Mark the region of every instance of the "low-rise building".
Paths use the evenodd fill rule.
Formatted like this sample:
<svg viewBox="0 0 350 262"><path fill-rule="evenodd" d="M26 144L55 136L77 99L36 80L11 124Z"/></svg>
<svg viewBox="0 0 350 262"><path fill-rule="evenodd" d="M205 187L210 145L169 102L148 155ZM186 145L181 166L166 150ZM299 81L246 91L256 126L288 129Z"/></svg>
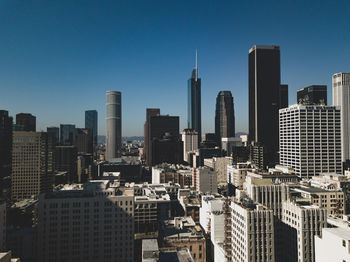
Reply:
<svg viewBox="0 0 350 262"><path fill-rule="evenodd" d="M325 208L321 208L317 206L287 201L283 202L282 219L282 228L281 228L283 236L279 240L282 244L283 249L281 253L282 255L281 261L298 261L311 262L315 261L314 240L315 235L319 236L321 234L322 228L326 227L327 223L327 212Z"/></svg>
<svg viewBox="0 0 350 262"><path fill-rule="evenodd" d="M162 226L161 237L162 248L167 248L171 247L180 248L188 247L194 261L199 262L206 262L206 240L200 226L196 225L191 217L176 217L170 220L165 220Z"/></svg>
<svg viewBox="0 0 350 262"><path fill-rule="evenodd" d="M20 258L12 258L12 254L11 251L7 251L9 252L0 253L0 262L20 262Z"/></svg>
<svg viewBox="0 0 350 262"><path fill-rule="evenodd" d="M184 211L184 216L191 216L195 223L199 223L200 217L200 207L201 205L200 196L197 191L192 191L189 189L180 189L178 193L178 200Z"/></svg>
<svg viewBox="0 0 350 262"><path fill-rule="evenodd" d="M193 186L197 191L205 194L207 193L212 194L216 194L218 186L217 185L217 177L215 171L207 167L200 167L198 168L194 168L192 174L193 175L192 180L194 182Z"/></svg>
<svg viewBox="0 0 350 262"><path fill-rule="evenodd" d="M217 178L217 183L220 184L226 184L227 182L227 167L228 165L232 165L233 160L232 157L214 157L212 158L204 159L204 166L206 166L212 169L216 172Z"/></svg>
<svg viewBox="0 0 350 262"><path fill-rule="evenodd" d="M158 165L154 167L152 167L152 183L155 184L166 183L170 182L177 183L179 184L181 188L190 187L191 187L192 181L192 170L189 168L182 165L177 165L164 163Z"/></svg>
<svg viewBox="0 0 350 262"><path fill-rule="evenodd" d="M239 163L232 165L228 165L227 168L227 176L226 178L228 183L232 184L234 186L239 189L243 189L243 184L245 181L247 173L247 171L252 171L252 167L249 161L245 163Z"/></svg>

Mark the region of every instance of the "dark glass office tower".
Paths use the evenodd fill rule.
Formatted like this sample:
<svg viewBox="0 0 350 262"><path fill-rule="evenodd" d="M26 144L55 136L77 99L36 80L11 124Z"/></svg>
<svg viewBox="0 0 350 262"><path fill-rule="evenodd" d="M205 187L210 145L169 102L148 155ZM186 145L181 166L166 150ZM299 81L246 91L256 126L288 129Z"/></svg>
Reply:
<svg viewBox="0 0 350 262"><path fill-rule="evenodd" d="M60 144L63 145L75 145L76 131L75 125L69 124L61 124L60 127Z"/></svg>
<svg viewBox="0 0 350 262"><path fill-rule="evenodd" d="M9 189L10 187L11 166L12 156L12 125L13 119L9 116L8 111L4 110L0 110L0 198L2 197L3 191Z"/></svg>
<svg viewBox="0 0 350 262"><path fill-rule="evenodd" d="M280 107L280 50L278 46L253 46L249 51L249 138L250 140L261 144L265 148L266 152L267 163L274 163L279 160L277 153L279 149L279 114L278 114Z"/></svg>
<svg viewBox="0 0 350 262"><path fill-rule="evenodd" d="M147 108L146 111L146 120L144 126L144 155L145 159L147 159L149 155L149 148L150 142L149 131L149 127L150 117L160 115L160 109L158 108Z"/></svg>
<svg viewBox="0 0 350 262"><path fill-rule="evenodd" d="M96 110L89 110L85 111L85 129L90 129L92 133L92 146L94 151L96 150L97 144L98 126L98 114ZM89 142L90 144L90 141Z"/></svg>
<svg viewBox="0 0 350 262"><path fill-rule="evenodd" d="M172 136L172 141L182 142L180 139L179 130L179 116L157 115L153 115L149 117L148 130L148 149L146 162L148 166L153 166L155 163L155 159L159 158L158 154L164 154L163 151L154 152L154 148L153 144L162 139L166 136L167 138ZM170 154L175 154L178 152L170 152Z"/></svg>
<svg viewBox="0 0 350 262"><path fill-rule="evenodd" d="M16 115L16 125L22 125L23 127L23 131L31 131L36 132L36 117L31 114L27 113L20 113Z"/></svg>
<svg viewBox="0 0 350 262"><path fill-rule="evenodd" d="M286 84L281 84L280 87L280 108L285 108L289 106L288 97L288 85Z"/></svg>
<svg viewBox="0 0 350 262"><path fill-rule="evenodd" d="M54 145L57 145L59 142L59 135L60 131L59 127L47 127L47 133L50 133L54 135Z"/></svg>
<svg viewBox="0 0 350 262"><path fill-rule="evenodd" d="M193 69L191 78L188 81L188 128L196 130L198 133L198 138L200 143L201 139L201 80L198 76L197 59L197 52L196 54L196 64L194 69Z"/></svg>
<svg viewBox="0 0 350 262"><path fill-rule="evenodd" d="M234 108L233 99L232 95L230 91L220 91L217 96L216 103L215 126L215 132L217 141L220 146L221 144L221 138L226 137L235 137L235 123Z"/></svg>
<svg viewBox="0 0 350 262"><path fill-rule="evenodd" d="M327 105L327 86L325 85L312 85L298 90L297 93L297 98L298 104L313 105L318 105L322 104L323 105Z"/></svg>

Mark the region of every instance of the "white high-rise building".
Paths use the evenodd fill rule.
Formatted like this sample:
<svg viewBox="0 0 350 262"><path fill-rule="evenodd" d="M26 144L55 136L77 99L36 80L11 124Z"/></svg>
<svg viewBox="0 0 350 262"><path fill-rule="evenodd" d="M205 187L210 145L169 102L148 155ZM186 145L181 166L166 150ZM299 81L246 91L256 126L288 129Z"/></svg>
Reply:
<svg viewBox="0 0 350 262"><path fill-rule="evenodd" d="M120 187L115 181L105 180L98 180L94 181L90 181L84 184L69 185L61 190L55 192L42 194L39 195L38 210L38 257L37 261L64 261L68 262L73 261L105 261L116 261L130 262L134 261L134 189Z"/></svg>
<svg viewBox="0 0 350 262"><path fill-rule="evenodd" d="M301 177L311 177L319 174L323 172L331 172L342 173L341 152L341 129L340 108L334 106L312 105L304 105L298 104L279 110L279 127L280 157L280 164L284 166L292 167L297 175Z"/></svg>
<svg viewBox="0 0 350 262"><path fill-rule="evenodd" d="M341 114L341 127L342 161L344 162L350 159L350 73L338 73L333 75L332 80L333 102L333 106L340 106Z"/></svg>
<svg viewBox="0 0 350 262"><path fill-rule="evenodd" d="M182 133L183 148L184 152L183 154L185 163L186 162L190 162L190 160L188 158L188 152L193 151L198 149L198 132L192 129L184 129Z"/></svg>
<svg viewBox="0 0 350 262"><path fill-rule="evenodd" d="M105 159L108 161L112 159L117 158L121 156L121 148L122 126L122 122L121 99L121 92L117 91L107 91L106 96L106 148Z"/></svg>

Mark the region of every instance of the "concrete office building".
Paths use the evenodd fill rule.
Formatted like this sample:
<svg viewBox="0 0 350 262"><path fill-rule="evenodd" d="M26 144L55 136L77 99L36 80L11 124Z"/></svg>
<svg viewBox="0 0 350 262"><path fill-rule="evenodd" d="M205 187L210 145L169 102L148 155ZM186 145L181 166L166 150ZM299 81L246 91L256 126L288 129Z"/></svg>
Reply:
<svg viewBox="0 0 350 262"><path fill-rule="evenodd" d="M85 113L85 129L89 129L92 134L91 136L92 138L92 147L93 151L95 151L97 146L98 128L98 114L96 110L86 110Z"/></svg>
<svg viewBox="0 0 350 262"><path fill-rule="evenodd" d="M263 261L275 262L274 235L274 222L273 211L265 208L263 206L254 204L249 198L244 198L240 202L232 201L230 206L232 211L232 256L232 261L242 261L253 262L258 261L265 262Z"/></svg>
<svg viewBox="0 0 350 262"><path fill-rule="evenodd" d="M326 190L321 188L301 186L300 187L296 187L292 189L294 194L299 193L302 198L308 201L312 205L318 206L326 209L328 215L336 216L341 217L345 214L345 201L344 192L340 190Z"/></svg>
<svg viewBox="0 0 350 262"><path fill-rule="evenodd" d="M16 125L20 125L23 127L23 131L29 131L36 132L36 117L31 114L27 113L20 113L16 115Z"/></svg>
<svg viewBox="0 0 350 262"><path fill-rule="evenodd" d="M6 202L0 200L0 252L3 251L5 251L6 237Z"/></svg>
<svg viewBox="0 0 350 262"><path fill-rule="evenodd" d="M9 116L8 111L4 110L0 110L0 167L0 199L5 193L5 195L9 194L10 183L11 179L11 172L12 150L12 117Z"/></svg>
<svg viewBox="0 0 350 262"><path fill-rule="evenodd" d="M198 143L200 143L202 134L201 131L201 80L198 76L197 57L197 51L196 53L196 60L195 67L192 72L191 78L188 81L188 119L187 117L188 125L188 129L192 129L198 132Z"/></svg>
<svg viewBox="0 0 350 262"><path fill-rule="evenodd" d="M256 177L254 173L247 171L246 181L244 186L247 194L252 200L258 203L263 205L269 209L273 211L273 213L277 218L282 219L282 202L289 200L289 187L284 184L275 184L271 178L262 178Z"/></svg>
<svg viewBox="0 0 350 262"><path fill-rule="evenodd" d="M281 261L292 262L292 261L315 262L314 242L315 243L314 237L320 235L322 230L327 224L327 214L326 209L311 205L303 205L302 203L298 204L293 202L285 201L282 206L282 232L283 236L280 240L283 249L281 253L283 257Z"/></svg>
<svg viewBox="0 0 350 262"><path fill-rule="evenodd" d="M315 236L315 262L336 261L350 261L350 254L349 250L350 246L350 233L349 226L350 228L349 216L344 216L343 218L339 218L328 216L327 221L329 228L322 228L321 235Z"/></svg>
<svg viewBox="0 0 350 262"><path fill-rule="evenodd" d="M201 203L200 194L196 191L195 191L188 189L179 189L178 194L178 200L183 209L184 216L191 216L195 223L199 223L200 219L200 211Z"/></svg>
<svg viewBox="0 0 350 262"><path fill-rule="evenodd" d="M184 129L182 133L183 149L183 151L184 161L188 163L191 161L188 158L188 152L193 151L198 149L198 132L192 129Z"/></svg>
<svg viewBox="0 0 350 262"><path fill-rule="evenodd" d="M277 153L279 148L278 133L279 128L278 123L278 111L280 108L280 50L279 46L264 46L254 45L249 51L249 140L260 143L265 147L266 151L265 157L267 163L276 163L278 160Z"/></svg>
<svg viewBox="0 0 350 262"><path fill-rule="evenodd" d="M298 176L310 178L324 172L342 173L341 152L341 129L340 108L332 106L312 106L300 105L293 105L287 108L281 109L279 113L280 115L280 164L284 166L292 167Z"/></svg>
<svg viewBox="0 0 350 262"><path fill-rule="evenodd" d="M206 240L202 231L200 227L196 225L191 217L175 217L169 220L165 220L162 224L161 235L161 242L164 248L179 248L190 247L190 251L194 261L199 262L206 262Z"/></svg>
<svg viewBox="0 0 350 262"><path fill-rule="evenodd" d="M340 106L341 114L340 112L341 118L341 139L342 149L341 147L342 162L345 162L350 159L350 73L338 73L333 75L332 79L333 101L333 106Z"/></svg>
<svg viewBox="0 0 350 262"><path fill-rule="evenodd" d="M192 174L193 174L192 180L193 184L193 187L198 191L202 193L207 194L205 193L213 194L217 193L217 177L216 172L207 167L200 167L198 168L193 168Z"/></svg>
<svg viewBox="0 0 350 262"><path fill-rule="evenodd" d="M215 133L219 146L221 146L221 138L228 138L235 137L235 125L234 104L233 99L231 91L220 91L217 96L216 103L215 126Z"/></svg>
<svg viewBox="0 0 350 262"><path fill-rule="evenodd" d="M227 165L227 182L231 184L236 187L236 188L241 190L243 189L243 185L245 181L246 177L248 171L252 171L252 167L250 163L248 162L246 163L238 163L234 165Z"/></svg>
<svg viewBox="0 0 350 262"><path fill-rule="evenodd" d="M115 91L107 91L106 96L106 151L105 160L109 161L110 160L121 156L121 149L122 127L122 121L121 98L121 92Z"/></svg>
<svg viewBox="0 0 350 262"><path fill-rule="evenodd" d="M327 86L325 85L312 85L298 90L297 93L297 102L298 104L311 105L327 105Z"/></svg>
<svg viewBox="0 0 350 262"><path fill-rule="evenodd" d="M227 182L227 169L228 165L231 165L233 161L231 157L214 157L212 158L204 159L204 166L206 166L212 169L216 172L217 178L217 184L226 184Z"/></svg>
<svg viewBox="0 0 350 262"><path fill-rule="evenodd" d="M152 169L152 183L154 184L158 184L171 182L179 184L181 188L187 187L191 187L192 183L192 170L189 168L185 166L179 165L180 166L175 165L171 165L164 163L151 168Z"/></svg>
<svg viewBox="0 0 350 262"><path fill-rule="evenodd" d="M58 191L52 193L42 194L39 197L38 212L38 261L94 261L116 261L114 260L134 262L134 194L132 189L120 187L114 181L104 180L94 180L81 185L70 185Z"/></svg>
<svg viewBox="0 0 350 262"><path fill-rule="evenodd" d="M52 177L54 165L53 160L54 151L53 140L53 136L50 134L42 132L29 132L19 131L13 132L12 169L12 200L21 200L33 196L37 196L41 193L51 191L53 182Z"/></svg>
<svg viewBox="0 0 350 262"><path fill-rule="evenodd" d="M350 246L350 230L343 228L323 228L320 236L315 236L315 262L320 262L339 261L343 262L346 261L350 261L350 254L349 250Z"/></svg>

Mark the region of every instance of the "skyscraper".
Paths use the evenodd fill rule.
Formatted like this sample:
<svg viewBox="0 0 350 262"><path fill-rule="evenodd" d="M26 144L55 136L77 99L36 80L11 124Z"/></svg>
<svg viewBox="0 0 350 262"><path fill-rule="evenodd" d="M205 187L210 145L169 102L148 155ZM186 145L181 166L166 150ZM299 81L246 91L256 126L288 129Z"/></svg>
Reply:
<svg viewBox="0 0 350 262"><path fill-rule="evenodd" d="M76 133L76 129L75 125L69 124L61 124L60 127L60 144L63 145L75 145Z"/></svg>
<svg viewBox="0 0 350 262"><path fill-rule="evenodd" d="M196 53L196 59L195 68L193 69L191 78L188 81L188 127L189 129L193 129L198 132L198 138L200 143L201 135L201 80L198 76L197 59L197 51Z"/></svg>
<svg viewBox="0 0 350 262"><path fill-rule="evenodd" d="M298 104L313 105L327 105L327 86L325 85L313 85L297 90L297 100Z"/></svg>
<svg viewBox="0 0 350 262"><path fill-rule="evenodd" d="M4 110L0 110L0 198L4 189L9 186L11 173L11 164L12 154L11 156L12 148L12 117L9 116L8 111ZM5 183L4 178L8 178L8 183Z"/></svg>
<svg viewBox="0 0 350 262"><path fill-rule="evenodd" d="M333 106L340 106L341 112L341 133L342 155L342 163L350 159L350 101L350 73L338 73L333 75L332 83L333 95Z"/></svg>
<svg viewBox="0 0 350 262"><path fill-rule="evenodd" d="M189 129L184 129L182 133L183 148L183 152L184 160L185 161L189 163L190 161L190 160L187 153L198 149L198 134L195 130Z"/></svg>
<svg viewBox="0 0 350 262"><path fill-rule="evenodd" d="M146 120L144 126L144 156L146 160L149 155L150 138L149 135L149 127L150 117L160 115L160 109L158 108L147 108L146 111Z"/></svg>
<svg viewBox="0 0 350 262"><path fill-rule="evenodd" d="M120 157L121 153L121 148L122 126L121 103L121 92L117 91L107 91L106 96L106 152L105 159L108 161L114 158Z"/></svg>
<svg viewBox="0 0 350 262"><path fill-rule="evenodd" d="M16 115L16 125L22 125L23 127L23 131L31 131L35 132L36 130L36 117L31 114L27 113L20 113Z"/></svg>
<svg viewBox="0 0 350 262"><path fill-rule="evenodd" d="M281 84L280 87L280 108L284 108L288 107L289 103L288 98L288 85L286 84Z"/></svg>
<svg viewBox="0 0 350 262"><path fill-rule="evenodd" d="M249 51L249 137L250 141L259 142L266 148L267 163L274 163L278 160L277 153L279 148L278 145L278 111L280 107L280 50L278 46L253 46Z"/></svg>
<svg viewBox="0 0 350 262"><path fill-rule="evenodd" d="M59 141L59 137L60 131L59 127L47 127L47 133L51 133L54 134L54 140L55 140L54 144L57 145Z"/></svg>
<svg viewBox="0 0 350 262"><path fill-rule="evenodd" d="M37 196L42 192L48 192L52 185L53 161L53 135L48 133L40 132L30 132L18 131L13 133L12 169L12 200L20 200L28 198L32 196Z"/></svg>
<svg viewBox="0 0 350 262"><path fill-rule="evenodd" d="M217 96L216 104L215 127L215 132L218 143L221 147L221 138L235 137L235 123L234 108L233 99L232 95L230 91L220 91Z"/></svg>
<svg viewBox="0 0 350 262"><path fill-rule="evenodd" d="M89 110L85 111L85 129L90 129L92 133L92 145L94 152L96 149L97 144L98 128L98 114L96 110Z"/></svg>
<svg viewBox="0 0 350 262"><path fill-rule="evenodd" d="M146 159L146 163L148 166L152 166L155 164L155 160L157 160L153 157L158 155L162 152L154 152L153 153L154 149L158 150L165 141L164 139L166 135L166 140L171 140L168 138L172 137L171 141L175 143L179 141L179 116L159 115L153 115L149 117L148 129L148 142ZM181 147L181 156L183 149ZM177 152L171 152L174 154Z"/></svg>

